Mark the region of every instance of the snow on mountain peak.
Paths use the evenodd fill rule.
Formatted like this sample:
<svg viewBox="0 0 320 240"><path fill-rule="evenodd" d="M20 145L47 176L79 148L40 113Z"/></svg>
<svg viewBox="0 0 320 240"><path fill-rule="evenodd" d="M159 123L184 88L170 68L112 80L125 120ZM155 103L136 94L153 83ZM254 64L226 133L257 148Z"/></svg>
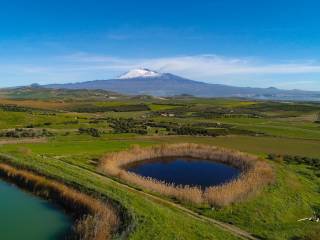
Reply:
<svg viewBox="0 0 320 240"><path fill-rule="evenodd" d="M154 71L147 69L133 69L124 74L119 77L119 79L128 79L132 78L147 77L156 77L161 75L161 74L155 71Z"/></svg>

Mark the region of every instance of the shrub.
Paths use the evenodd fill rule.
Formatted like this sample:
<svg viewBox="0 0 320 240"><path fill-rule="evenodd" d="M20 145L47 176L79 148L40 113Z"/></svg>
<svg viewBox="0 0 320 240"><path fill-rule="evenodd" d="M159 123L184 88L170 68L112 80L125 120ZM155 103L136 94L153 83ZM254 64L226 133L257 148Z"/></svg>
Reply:
<svg viewBox="0 0 320 240"><path fill-rule="evenodd" d="M98 129L94 128L79 128L78 130L80 134L88 134L94 137L101 137L101 133L102 134Z"/></svg>
<svg viewBox="0 0 320 240"><path fill-rule="evenodd" d="M54 134L46 129L38 130L40 129L29 129L17 128L13 130L0 131L0 137L15 138L27 138L44 137L49 137L54 136Z"/></svg>
<svg viewBox="0 0 320 240"><path fill-rule="evenodd" d="M82 113L83 112L87 113L104 112L125 112L144 111L149 111L150 109L147 105L143 104L136 104L134 105L129 105L109 106L103 106L91 105L87 105L79 106L74 108L73 111Z"/></svg>
<svg viewBox="0 0 320 240"><path fill-rule="evenodd" d="M270 153L269 155L268 153L267 159L271 160L275 160L279 158L278 157L276 154L272 153Z"/></svg>

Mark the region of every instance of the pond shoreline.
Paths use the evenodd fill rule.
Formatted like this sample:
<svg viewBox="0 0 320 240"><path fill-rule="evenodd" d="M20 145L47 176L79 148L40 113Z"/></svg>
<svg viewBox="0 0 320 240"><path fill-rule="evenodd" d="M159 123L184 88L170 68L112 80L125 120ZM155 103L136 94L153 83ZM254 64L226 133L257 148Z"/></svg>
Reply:
<svg viewBox="0 0 320 240"><path fill-rule="evenodd" d="M73 225L66 237L66 239L73 239L94 240L111 239L114 234L119 230L120 223L120 219L117 211L111 204L103 202L97 199L73 189L59 182L37 174L28 170L21 169L17 166L13 166L6 162L0 162L0 178L5 181L13 184L22 189L42 198L52 202L63 209L74 220Z"/></svg>
<svg viewBox="0 0 320 240"><path fill-rule="evenodd" d="M236 202L243 201L263 187L274 182L274 173L272 168L267 162L252 155L247 154L232 150L203 144L179 143L181 144L171 144L157 145L150 147L142 148L137 146L130 150L108 154L102 160L100 164L100 169L109 175L122 179L127 182L181 201L199 205L203 204L207 204L218 207L222 207ZM212 161L229 165L239 169L242 173L238 178L221 185L208 187L204 190L198 187L194 187L186 185L178 185L172 184L149 177L144 177L134 173L127 171L124 167L130 163L139 162L149 159L153 159L161 157L180 157L182 156Z"/></svg>

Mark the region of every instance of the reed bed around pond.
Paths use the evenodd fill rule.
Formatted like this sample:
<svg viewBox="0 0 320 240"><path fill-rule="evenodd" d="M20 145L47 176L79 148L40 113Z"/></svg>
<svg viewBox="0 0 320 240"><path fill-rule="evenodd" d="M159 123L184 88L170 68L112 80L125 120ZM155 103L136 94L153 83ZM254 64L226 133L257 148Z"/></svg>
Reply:
<svg viewBox="0 0 320 240"><path fill-rule="evenodd" d="M68 237L68 239L95 240L100 240L111 239L113 234L116 232L119 225L119 218L114 208L109 204L103 202L90 196L75 190L58 182L36 174L32 172L15 168L5 163L0 163L0 177L15 184L24 189L28 190L41 197L51 200L61 206L67 211L70 212L75 219L73 230Z"/></svg>
<svg viewBox="0 0 320 240"><path fill-rule="evenodd" d="M136 146L127 151L117 152L109 154L101 160L100 168L108 174L119 178L130 183L161 194L178 199L178 200L195 204L211 204L209 205L220 207L244 200L265 186L272 183L275 177L271 166L265 161L254 156L231 150L207 145L184 143L179 144L166 144L143 148ZM241 175L237 178L231 181L221 185L207 187L203 190L199 187L195 186L177 185L168 183L151 178L141 176L126 170L125 166L132 163L162 157L187 157L213 161L233 166L241 171Z"/></svg>

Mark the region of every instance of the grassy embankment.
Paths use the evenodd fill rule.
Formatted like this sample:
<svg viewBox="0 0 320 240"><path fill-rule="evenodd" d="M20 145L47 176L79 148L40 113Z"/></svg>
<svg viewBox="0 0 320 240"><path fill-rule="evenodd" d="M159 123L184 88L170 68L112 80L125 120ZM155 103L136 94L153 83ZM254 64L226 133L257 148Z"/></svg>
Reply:
<svg viewBox="0 0 320 240"><path fill-rule="evenodd" d="M117 212L111 204L105 203L90 196L75 190L47 177L37 175L31 171L19 169L8 164L11 159L5 156L0 156L1 161L5 163L0 163L0 177L8 181L13 183L22 188L30 191L36 195L52 201L61 206L74 218L74 223L72 231L69 234L71 239L96 240L100 240L111 239L114 233L118 230L120 222Z"/></svg>
<svg viewBox="0 0 320 240"><path fill-rule="evenodd" d="M111 180L99 174L94 171L95 167L89 162L85 155L89 157L96 156L95 150L105 151L108 148L112 150L121 149L137 142L125 143L123 147L120 141L112 144L104 141L96 145L94 139L88 139L79 146L74 137L75 144L70 144L74 147L66 146L66 142L62 143L28 144L23 146L9 145L2 146L2 151L16 156L16 158L11 159L11 163L21 166L33 169L35 171L53 178L75 187L82 192L88 192L98 195L102 199L112 199L118 202L124 207L131 217L131 221L124 230L115 237L118 238L123 238L129 234L129 239L233 239L238 239L238 238L208 223L195 219L178 209L145 197L135 192L131 192L126 188L121 187ZM78 150L76 155L63 158L48 157L53 149L54 155L58 153L62 154L71 154L76 149ZM77 154L83 155L83 162L77 161L80 157ZM31 151L24 151L27 146ZM66 153L62 152L69 148ZM34 151L32 149L33 145Z"/></svg>

